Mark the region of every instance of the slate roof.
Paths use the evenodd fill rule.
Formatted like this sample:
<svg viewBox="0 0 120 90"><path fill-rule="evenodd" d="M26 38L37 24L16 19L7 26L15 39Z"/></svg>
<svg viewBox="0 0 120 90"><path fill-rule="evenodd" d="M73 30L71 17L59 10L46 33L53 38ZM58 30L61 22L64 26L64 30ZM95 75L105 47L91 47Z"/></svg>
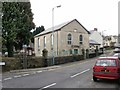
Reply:
<svg viewBox="0 0 120 90"><path fill-rule="evenodd" d="M91 35L94 31L95 30L93 30L88 31L90 32Z"/></svg>
<svg viewBox="0 0 120 90"><path fill-rule="evenodd" d="M75 19L72 20L67 22L64 22L64 23L54 26L54 30L52 30L52 27L47 29L44 31L36 35L35 37L40 36L45 34L50 33L53 31L55 32L56 31L61 30L61 28L62 28L74 21L74 20L78 22L88 33L89 34L91 33L81 24Z"/></svg>
<svg viewBox="0 0 120 90"><path fill-rule="evenodd" d="M99 43L93 40L91 40L90 39L89 44L94 45L101 45Z"/></svg>

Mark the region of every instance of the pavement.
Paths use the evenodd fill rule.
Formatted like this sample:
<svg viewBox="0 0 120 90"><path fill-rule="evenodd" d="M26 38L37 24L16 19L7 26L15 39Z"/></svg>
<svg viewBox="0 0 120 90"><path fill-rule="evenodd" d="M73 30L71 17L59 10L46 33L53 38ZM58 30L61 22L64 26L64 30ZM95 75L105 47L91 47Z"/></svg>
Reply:
<svg viewBox="0 0 120 90"><path fill-rule="evenodd" d="M51 66L39 68L26 69L14 70L9 71L10 74L11 73L24 72L34 71L43 70L55 69L61 67L57 65L55 66ZM8 73L9 72L4 72L4 73Z"/></svg>

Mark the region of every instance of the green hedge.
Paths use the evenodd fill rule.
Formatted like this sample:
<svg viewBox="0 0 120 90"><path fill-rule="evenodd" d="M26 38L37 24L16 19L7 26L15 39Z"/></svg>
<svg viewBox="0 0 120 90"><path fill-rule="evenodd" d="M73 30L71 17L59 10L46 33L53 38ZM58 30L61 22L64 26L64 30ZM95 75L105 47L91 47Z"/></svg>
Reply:
<svg viewBox="0 0 120 90"><path fill-rule="evenodd" d="M4 64L6 65L2 66L2 71L5 72L3 71L8 71L12 70L21 69L21 67L20 60L13 57L2 57L2 61L6 63Z"/></svg>
<svg viewBox="0 0 120 90"><path fill-rule="evenodd" d="M27 61L28 63L28 68L37 68L45 66L44 65L43 58L41 57L30 57L32 56L28 57Z"/></svg>
<svg viewBox="0 0 120 90"><path fill-rule="evenodd" d="M23 68L23 63L21 59L13 57L2 57L2 61L5 62L5 66L2 66L2 70L3 72L13 70L23 69L24 67ZM44 66L43 63L43 58L41 57L27 57L27 68L34 68L43 67Z"/></svg>
<svg viewBox="0 0 120 90"><path fill-rule="evenodd" d="M24 68L23 63L23 59L16 57L2 57L2 61L6 63L6 65L4 66L2 66L2 70L3 72L13 70L23 69ZM44 58L40 57L33 57L29 56L26 58L27 62L27 68L37 68L44 67L45 66L45 62ZM83 59L83 56L81 55L74 55L72 56L67 56L59 57L55 57L55 65L62 64L70 62L78 61ZM48 58L47 61L47 66L49 66L53 65L52 58Z"/></svg>
<svg viewBox="0 0 120 90"><path fill-rule="evenodd" d="M74 55L72 56L68 56L56 57L54 58L55 62L54 61L55 65L63 64L65 63L72 62L81 60L85 59L83 57L83 55ZM47 62L48 60L48 66L54 65L53 64L53 58L48 58Z"/></svg>

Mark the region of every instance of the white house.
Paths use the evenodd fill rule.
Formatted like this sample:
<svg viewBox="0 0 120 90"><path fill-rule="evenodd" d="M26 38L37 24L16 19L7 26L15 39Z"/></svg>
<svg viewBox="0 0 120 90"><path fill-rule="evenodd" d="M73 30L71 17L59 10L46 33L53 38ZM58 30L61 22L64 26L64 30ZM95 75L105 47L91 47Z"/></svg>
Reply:
<svg viewBox="0 0 120 90"><path fill-rule="evenodd" d="M104 39L104 46L107 47L111 47L109 46L115 47L113 46L118 46L118 36L115 36L111 35L109 36L105 36Z"/></svg>
<svg viewBox="0 0 120 90"><path fill-rule="evenodd" d="M94 47L95 50L97 46L98 50L99 48L103 47L103 39L102 35L98 32L97 28L94 28L94 30L91 30L90 33L89 37L90 49L92 48L90 47Z"/></svg>

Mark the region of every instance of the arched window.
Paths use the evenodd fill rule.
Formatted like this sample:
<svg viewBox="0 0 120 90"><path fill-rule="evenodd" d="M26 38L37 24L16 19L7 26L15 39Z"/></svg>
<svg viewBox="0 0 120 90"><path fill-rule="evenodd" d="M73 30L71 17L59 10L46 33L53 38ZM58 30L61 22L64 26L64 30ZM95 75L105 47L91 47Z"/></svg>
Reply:
<svg viewBox="0 0 120 90"><path fill-rule="evenodd" d="M68 41L68 45L71 45L72 41L72 35L70 34L69 33L67 39L68 39L67 43Z"/></svg>
<svg viewBox="0 0 120 90"><path fill-rule="evenodd" d="M81 34L79 37L79 44L83 44L83 36Z"/></svg>

